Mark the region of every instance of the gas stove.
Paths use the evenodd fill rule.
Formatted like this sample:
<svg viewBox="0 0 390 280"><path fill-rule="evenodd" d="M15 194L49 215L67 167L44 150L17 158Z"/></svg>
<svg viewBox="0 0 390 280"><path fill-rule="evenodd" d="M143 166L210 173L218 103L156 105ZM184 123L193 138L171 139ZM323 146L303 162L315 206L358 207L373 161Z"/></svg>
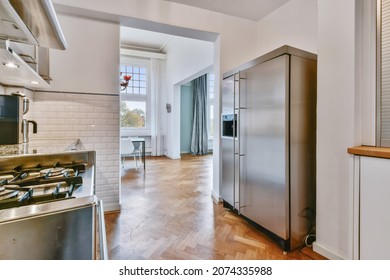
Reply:
<svg viewBox="0 0 390 280"><path fill-rule="evenodd" d="M16 207L65 198L89 196L95 194L95 158L96 156L94 151L70 151L72 152L41 154L34 154L10 156L0 156L0 210L12 207Z"/></svg>
<svg viewBox="0 0 390 280"><path fill-rule="evenodd" d="M43 260L58 259L97 259L97 242L100 246L100 259L107 259L103 203L95 194L95 151L70 151L61 153L47 154L36 154L0 157L0 230L3 240L0 244L0 259L39 259ZM77 239L72 238L77 235Z"/></svg>
<svg viewBox="0 0 390 280"><path fill-rule="evenodd" d="M83 185L83 178L87 165L86 163L76 163L72 162L67 164L57 162L52 166L47 166L40 164L31 168L25 168L18 166L11 170L0 171L0 210L9 208L53 201L61 199L65 199L74 198L73 194L79 187Z"/></svg>

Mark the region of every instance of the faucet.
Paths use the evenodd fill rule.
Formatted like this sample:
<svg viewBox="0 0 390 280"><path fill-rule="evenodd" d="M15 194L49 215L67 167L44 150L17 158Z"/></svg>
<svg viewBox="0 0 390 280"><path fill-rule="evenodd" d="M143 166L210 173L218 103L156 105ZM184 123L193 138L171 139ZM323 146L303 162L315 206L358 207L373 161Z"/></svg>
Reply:
<svg viewBox="0 0 390 280"><path fill-rule="evenodd" d="M23 143L27 143L29 140L29 123L33 124L33 133L36 134L37 132L37 123L34 121L33 120L29 120L23 119L22 127L23 139Z"/></svg>

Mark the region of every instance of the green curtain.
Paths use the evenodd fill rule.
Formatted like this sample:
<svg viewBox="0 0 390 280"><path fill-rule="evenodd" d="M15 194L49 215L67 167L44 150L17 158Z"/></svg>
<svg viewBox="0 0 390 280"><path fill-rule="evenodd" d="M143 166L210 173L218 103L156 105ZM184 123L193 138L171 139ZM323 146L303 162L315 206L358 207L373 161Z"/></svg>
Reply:
<svg viewBox="0 0 390 280"><path fill-rule="evenodd" d="M206 74L192 81L193 93L193 110L193 121L191 143L191 153L201 155L208 154L208 120L207 116L208 112L208 104L207 81L207 74Z"/></svg>

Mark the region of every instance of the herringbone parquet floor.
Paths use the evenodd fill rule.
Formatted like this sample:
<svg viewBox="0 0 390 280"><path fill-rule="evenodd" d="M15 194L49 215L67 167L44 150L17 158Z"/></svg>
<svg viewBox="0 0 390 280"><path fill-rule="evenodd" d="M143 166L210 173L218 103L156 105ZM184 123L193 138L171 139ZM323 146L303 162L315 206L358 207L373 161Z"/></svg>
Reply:
<svg viewBox="0 0 390 280"><path fill-rule="evenodd" d="M225 208L220 204L214 204L211 198L212 178L212 156L199 156L185 155L179 160L173 160L163 157L155 157L147 158L146 172L141 167L137 171L131 168L132 164L131 159L122 170L122 185L121 198L122 208L120 212L106 214L106 224L109 259L121 259L156 260L167 259L171 260L182 259L186 260L265 259L275 260L280 259L299 259L304 260L324 259L309 248L305 248L285 254L272 240L254 228L240 217Z"/></svg>

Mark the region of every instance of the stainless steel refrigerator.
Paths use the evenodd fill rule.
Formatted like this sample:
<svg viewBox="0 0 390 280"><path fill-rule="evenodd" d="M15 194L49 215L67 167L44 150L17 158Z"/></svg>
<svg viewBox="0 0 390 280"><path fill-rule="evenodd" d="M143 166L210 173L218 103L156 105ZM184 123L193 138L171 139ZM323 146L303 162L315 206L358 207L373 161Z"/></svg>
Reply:
<svg viewBox="0 0 390 280"><path fill-rule="evenodd" d="M293 250L303 245L305 237L313 231L314 221L316 189L316 76L317 62L316 55L288 46L284 46L223 74L222 114L221 119L222 174L221 195L225 205L243 216L278 242L285 251Z"/></svg>

